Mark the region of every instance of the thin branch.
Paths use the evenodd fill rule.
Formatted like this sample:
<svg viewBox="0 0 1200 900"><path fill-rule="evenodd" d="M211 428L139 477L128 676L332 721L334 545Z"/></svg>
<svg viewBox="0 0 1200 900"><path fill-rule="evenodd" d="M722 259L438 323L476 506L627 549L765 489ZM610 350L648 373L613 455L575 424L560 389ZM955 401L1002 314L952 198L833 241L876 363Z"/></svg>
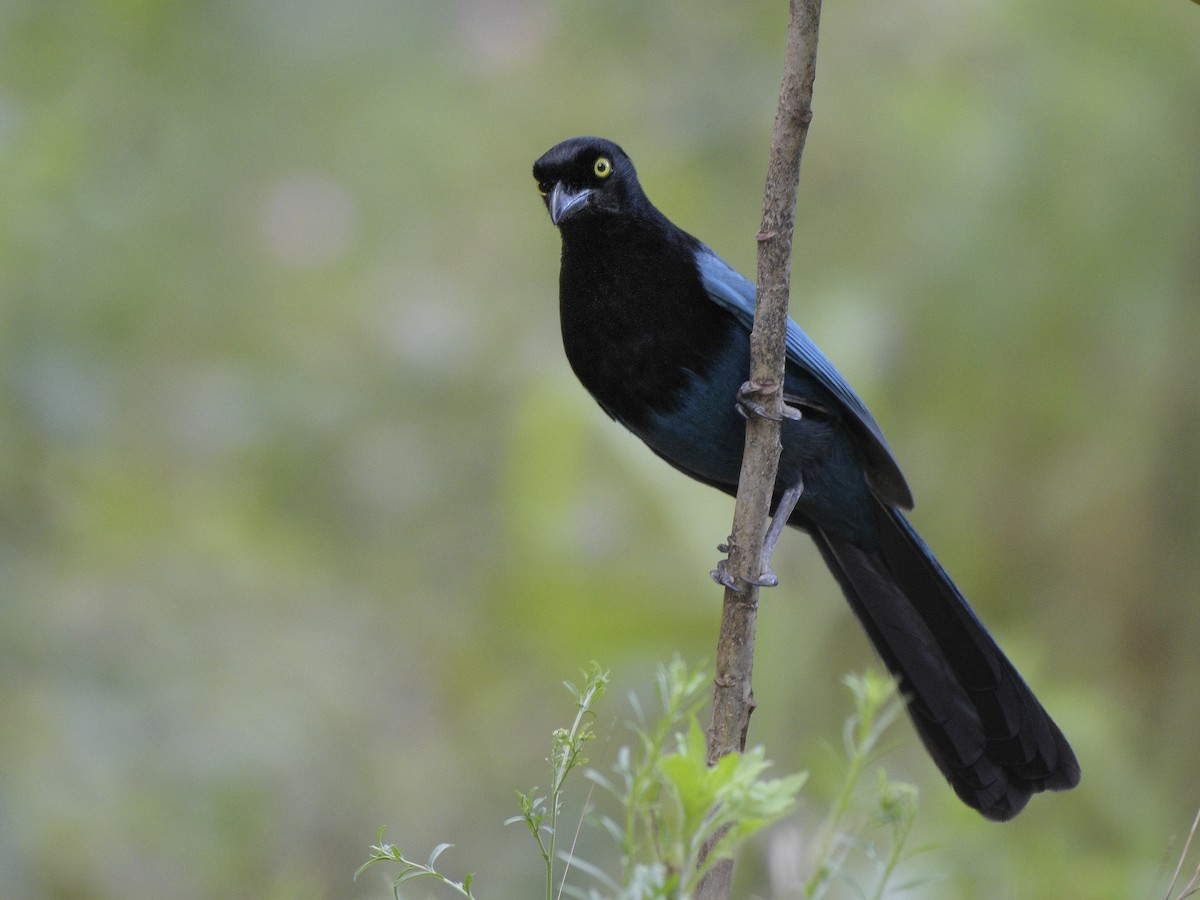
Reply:
<svg viewBox="0 0 1200 900"><path fill-rule="evenodd" d="M1166 900L1171 900L1171 896L1179 877L1200 823L1200 811L1198 811L1182 849L1179 859L1166 893ZM1200 876L1200 864L1196 872L1180 894L1177 900L1181 900L1194 892Z"/></svg>
<svg viewBox="0 0 1200 900"><path fill-rule="evenodd" d="M726 588L717 654L713 710L708 736L710 765L727 753L743 751L754 703L751 683L758 591L753 583L760 575L762 549L779 460L789 276L795 208L801 158L810 122L821 1L817 0L790 0L790 18L783 76L768 165L761 227L758 237L757 305L751 341L750 379L770 417L751 415L747 422L746 440L726 570L743 589ZM732 860L717 863L698 887L697 900L719 900L732 896Z"/></svg>

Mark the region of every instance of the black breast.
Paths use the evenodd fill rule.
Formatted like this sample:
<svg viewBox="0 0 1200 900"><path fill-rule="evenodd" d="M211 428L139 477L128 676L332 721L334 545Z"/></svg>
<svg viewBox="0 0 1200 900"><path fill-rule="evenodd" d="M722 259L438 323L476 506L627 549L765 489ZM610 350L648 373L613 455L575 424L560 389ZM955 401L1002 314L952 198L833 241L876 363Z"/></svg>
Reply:
<svg viewBox="0 0 1200 900"><path fill-rule="evenodd" d="M560 316L565 353L578 378L609 414L637 431L645 427L652 415L667 415L676 409L692 379L691 374L704 378L730 342L732 330L739 327L732 317L708 298L694 265L694 240L665 222L622 219L587 223L564 232L560 288Z"/></svg>

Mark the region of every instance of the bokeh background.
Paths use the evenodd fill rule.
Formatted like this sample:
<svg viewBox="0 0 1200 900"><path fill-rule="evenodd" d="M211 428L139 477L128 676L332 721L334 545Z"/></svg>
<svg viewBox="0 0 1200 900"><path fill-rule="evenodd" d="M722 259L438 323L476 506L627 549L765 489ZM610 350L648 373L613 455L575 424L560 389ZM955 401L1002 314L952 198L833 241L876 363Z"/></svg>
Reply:
<svg viewBox="0 0 1200 900"><path fill-rule="evenodd" d="M528 174L533 159L565 136L597 132L626 146L656 204L749 275L782 55L787 3L384 0L214 2L1 0L0 5L0 896L7 898L361 898L390 896L381 868L350 881L378 830L417 859L449 840L448 872L477 871L480 897L530 897L542 889L529 835L501 822L516 810L513 790L544 782L549 733L572 713L560 684L595 658L615 673L592 760L603 768L620 741L628 691L646 695L657 662L712 658L721 596L707 576L731 517L731 501L679 477L604 417L572 378L557 337L557 240ZM1160 897L1200 795L1200 6L1182 0L842 3L824 9L815 110L801 181L792 312L870 402L919 498L914 520L1074 742L1085 771L1078 791L1036 799L1013 824L989 824L957 803L904 723L888 772L921 785L922 810L907 875L937 875L915 895L952 898ZM777 558L783 584L763 601L752 735L782 770L813 769L802 813L750 849L739 871L743 896L792 896L767 873L805 840L832 787L829 753L851 704L839 678L873 663L870 649L806 538L787 536ZM605 839L585 828L582 847L601 856Z"/></svg>

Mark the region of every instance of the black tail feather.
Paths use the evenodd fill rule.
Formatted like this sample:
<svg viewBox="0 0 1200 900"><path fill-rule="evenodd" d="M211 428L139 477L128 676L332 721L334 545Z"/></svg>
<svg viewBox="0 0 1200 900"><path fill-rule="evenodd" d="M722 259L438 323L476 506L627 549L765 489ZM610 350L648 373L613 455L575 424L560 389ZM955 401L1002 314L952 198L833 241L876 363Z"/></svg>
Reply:
<svg viewBox="0 0 1200 900"><path fill-rule="evenodd" d="M1019 813L1034 792L1069 789L1078 783L1081 770L1067 741L921 539L899 512L880 503L877 508L879 548L870 552L835 534L818 529L811 532L821 553L889 669L896 676L909 700L909 713L927 749L960 798L988 818L1005 821Z"/></svg>

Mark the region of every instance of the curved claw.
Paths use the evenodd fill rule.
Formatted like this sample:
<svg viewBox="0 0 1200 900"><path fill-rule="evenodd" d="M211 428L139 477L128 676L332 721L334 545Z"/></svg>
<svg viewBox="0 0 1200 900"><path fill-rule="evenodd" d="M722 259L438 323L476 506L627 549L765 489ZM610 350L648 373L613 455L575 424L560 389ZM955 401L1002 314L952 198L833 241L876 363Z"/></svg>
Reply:
<svg viewBox="0 0 1200 900"><path fill-rule="evenodd" d="M722 559L717 563L717 567L709 573L711 578L718 584L728 589L741 593L744 589L737 579L728 571L728 559Z"/></svg>
<svg viewBox="0 0 1200 900"><path fill-rule="evenodd" d="M728 559L718 561L716 568L709 573L716 583L739 593L743 593L747 586L766 587L776 587L779 583L779 579L769 567L760 575L754 578L742 579L735 577L728 569Z"/></svg>
<svg viewBox="0 0 1200 900"><path fill-rule="evenodd" d="M752 381L746 381L739 387L735 403L735 409L742 417L748 419L751 415L775 421L783 419L798 420L802 417L800 410L785 403L781 403L781 411L779 416L769 409L760 401L779 391L779 385L771 384L765 385Z"/></svg>
<svg viewBox="0 0 1200 900"><path fill-rule="evenodd" d="M768 568L761 574L757 577L752 579L748 579L748 583L752 584L761 588L766 587L776 587L779 583L779 579L772 570Z"/></svg>

